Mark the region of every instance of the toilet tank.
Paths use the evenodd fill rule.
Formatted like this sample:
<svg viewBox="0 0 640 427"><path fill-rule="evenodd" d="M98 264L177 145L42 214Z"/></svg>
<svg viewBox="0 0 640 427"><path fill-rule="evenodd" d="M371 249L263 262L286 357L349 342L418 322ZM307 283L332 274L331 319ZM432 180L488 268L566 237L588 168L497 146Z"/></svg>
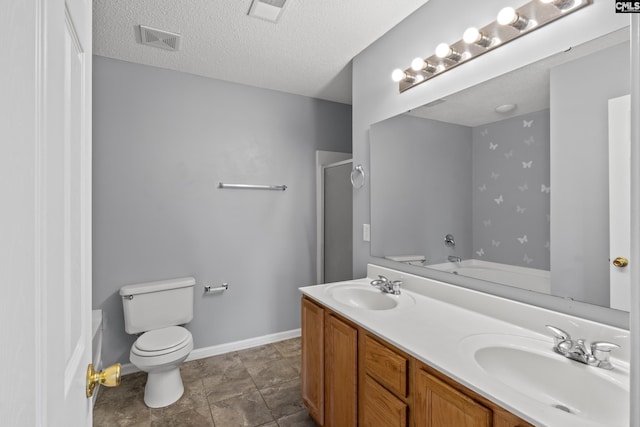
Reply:
<svg viewBox="0 0 640 427"><path fill-rule="evenodd" d="M192 276L173 279L126 285L119 290L122 300L126 333L134 334L171 326L186 324L193 319L194 293L195 280Z"/></svg>

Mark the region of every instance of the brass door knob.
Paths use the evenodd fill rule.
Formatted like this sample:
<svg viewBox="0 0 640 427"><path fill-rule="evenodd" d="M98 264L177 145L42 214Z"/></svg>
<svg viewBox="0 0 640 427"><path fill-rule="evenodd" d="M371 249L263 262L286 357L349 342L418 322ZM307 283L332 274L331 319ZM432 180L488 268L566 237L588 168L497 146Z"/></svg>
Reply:
<svg viewBox="0 0 640 427"><path fill-rule="evenodd" d="M92 364L88 365L86 380L86 395L88 398L92 396L96 386L100 384L110 387L116 387L120 385L121 381L121 363L116 363L99 372L95 372L94 368Z"/></svg>
<svg viewBox="0 0 640 427"><path fill-rule="evenodd" d="M626 258L622 257L618 257L614 259L612 263L614 266L622 268L627 266L628 265L628 261Z"/></svg>

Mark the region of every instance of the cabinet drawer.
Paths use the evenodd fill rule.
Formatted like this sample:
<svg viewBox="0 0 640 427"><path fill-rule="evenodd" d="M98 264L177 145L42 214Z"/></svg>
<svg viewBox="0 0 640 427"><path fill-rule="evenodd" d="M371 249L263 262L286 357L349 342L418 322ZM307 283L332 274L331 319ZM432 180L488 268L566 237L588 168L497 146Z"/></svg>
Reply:
<svg viewBox="0 0 640 427"><path fill-rule="evenodd" d="M365 387L364 394L365 394L363 410L363 427L407 427L408 411L407 405L379 384L373 379L369 375L365 375Z"/></svg>
<svg viewBox="0 0 640 427"><path fill-rule="evenodd" d="M408 390L407 384L408 366L408 361L406 358L383 345L368 335L365 338L365 359L364 363L366 372L399 396L406 397Z"/></svg>

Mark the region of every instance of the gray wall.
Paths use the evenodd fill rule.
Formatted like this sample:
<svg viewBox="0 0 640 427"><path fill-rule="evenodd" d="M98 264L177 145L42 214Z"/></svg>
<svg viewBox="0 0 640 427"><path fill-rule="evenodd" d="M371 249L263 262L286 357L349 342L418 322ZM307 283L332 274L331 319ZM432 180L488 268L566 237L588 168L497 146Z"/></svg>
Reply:
<svg viewBox="0 0 640 427"><path fill-rule="evenodd" d="M525 267L549 270L550 196L549 157L549 109L503 120L473 128L473 258Z"/></svg>
<svg viewBox="0 0 640 427"><path fill-rule="evenodd" d="M466 259L472 258L545 270L549 270L549 202L550 188L549 165L549 110L543 110L472 128L406 115L399 115L372 125L370 131L371 167L371 254L380 257L391 255L424 255L429 264L445 262L448 255L456 255ZM447 233L454 234L456 248L447 248L442 241Z"/></svg>
<svg viewBox="0 0 640 427"><path fill-rule="evenodd" d="M404 115L400 115L371 126L371 232L371 254L382 257L390 255L424 255L430 264L443 262L452 254L465 258L470 258L472 245L471 236L471 174L472 168L471 131L468 127ZM456 237L456 249L444 247L444 237L448 232Z"/></svg>
<svg viewBox="0 0 640 427"><path fill-rule="evenodd" d="M189 324L197 349L299 328L299 287L316 282L315 175L315 150L351 151L351 106L240 85L95 56L93 84L94 198L93 207L93 306L104 310L105 320L103 362L128 362L129 347L135 338L124 333L122 309L117 290L124 284L190 275L197 279L194 320ZM287 191L216 189L218 181L232 183L287 184ZM202 285L214 285L229 282L230 290L218 295L202 295Z"/></svg>
<svg viewBox="0 0 640 427"><path fill-rule="evenodd" d="M370 169L368 130L372 124L441 98L445 96L582 43L628 25L630 17L614 13L609 3L598 1L571 15L528 34L472 61L403 93L398 93L398 85L389 78L393 68L407 68L415 56L430 56L438 43L458 40L467 27L484 25L495 20L496 12L506 6L519 7L521 2L514 0L496 0L452 2L445 0L431 0L353 59L353 144L354 164L362 164L366 171ZM553 309L622 324L624 318L602 308L514 289L481 283L460 277L452 278L445 273L408 266L401 266L405 271L445 280ZM370 223L369 192L366 186L354 192L354 277L366 276L366 265L370 262L397 268L398 264L370 256L370 244L362 240L361 231L363 223ZM611 67L600 67L608 72Z"/></svg>
<svg viewBox="0 0 640 427"><path fill-rule="evenodd" d="M551 174L553 189L551 196L551 246L552 290L553 294L562 296L569 295L576 299L609 306L609 225L608 111L608 99L628 94L630 90L629 73L629 43L624 43L557 67L551 70L551 127L552 131ZM607 75L603 75L593 64L606 64ZM571 284L599 283L599 286L571 286ZM576 254L567 260L566 253Z"/></svg>

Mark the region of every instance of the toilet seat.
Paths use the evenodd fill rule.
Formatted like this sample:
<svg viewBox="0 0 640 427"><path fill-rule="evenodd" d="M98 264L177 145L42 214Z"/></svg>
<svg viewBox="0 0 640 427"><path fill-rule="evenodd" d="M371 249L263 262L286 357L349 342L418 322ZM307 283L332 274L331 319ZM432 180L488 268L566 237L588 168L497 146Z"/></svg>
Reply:
<svg viewBox="0 0 640 427"><path fill-rule="evenodd" d="M183 327L175 326L171 326L165 328L149 331L140 336L133 345L131 351L135 355L143 357L152 357L164 355L178 351L188 346L192 341L192 336L190 332Z"/></svg>

